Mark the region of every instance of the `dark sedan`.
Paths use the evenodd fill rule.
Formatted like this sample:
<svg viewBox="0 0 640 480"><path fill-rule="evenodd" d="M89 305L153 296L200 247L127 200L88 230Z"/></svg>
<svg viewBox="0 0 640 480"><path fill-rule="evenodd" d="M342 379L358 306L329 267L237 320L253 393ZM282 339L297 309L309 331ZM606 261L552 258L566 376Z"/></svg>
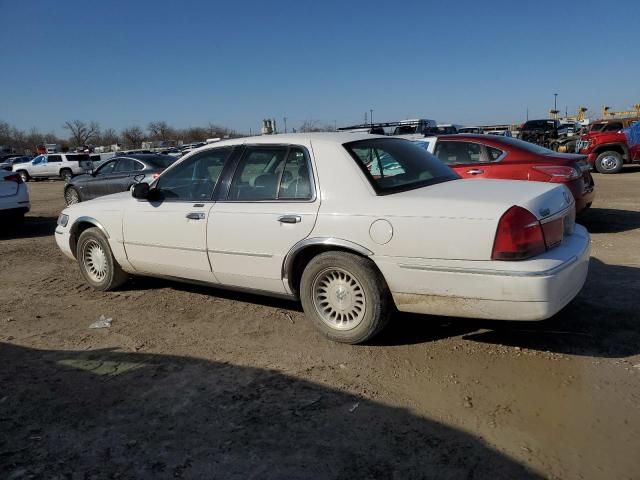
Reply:
<svg viewBox="0 0 640 480"><path fill-rule="evenodd" d="M133 154L135 155L119 156L107 160L90 173L74 177L65 185L64 194L65 200L68 205L110 194L126 191L134 184L143 182L150 183L165 169L175 162L176 158L170 155L152 154Z"/></svg>

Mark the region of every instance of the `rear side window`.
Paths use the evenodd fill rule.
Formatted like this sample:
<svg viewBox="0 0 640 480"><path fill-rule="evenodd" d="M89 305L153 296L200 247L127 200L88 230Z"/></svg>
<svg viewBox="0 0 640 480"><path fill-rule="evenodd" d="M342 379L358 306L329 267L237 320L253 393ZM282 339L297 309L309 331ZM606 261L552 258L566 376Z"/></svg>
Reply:
<svg viewBox="0 0 640 480"><path fill-rule="evenodd" d="M60 155L49 155L48 158L48 163L61 162L62 160Z"/></svg>
<svg viewBox="0 0 640 480"><path fill-rule="evenodd" d="M115 172L129 172L142 169L145 167L141 163L129 158L124 158L119 160L115 169Z"/></svg>
<svg viewBox="0 0 640 480"><path fill-rule="evenodd" d="M479 163L484 161L482 153L482 145L471 142L459 142L443 141L436 143L435 154L438 159L448 164L460 164Z"/></svg>
<svg viewBox="0 0 640 480"><path fill-rule="evenodd" d="M229 191L228 200L237 201L292 200L308 200L312 198L312 193L308 163L304 151L299 147L280 146L276 147L265 146L247 147L247 148L235 171Z"/></svg>
<svg viewBox="0 0 640 480"><path fill-rule="evenodd" d="M455 172L428 152L424 148L406 140L389 138L374 138L347 143L343 145L365 174L376 192L381 195L404 191L460 178Z"/></svg>

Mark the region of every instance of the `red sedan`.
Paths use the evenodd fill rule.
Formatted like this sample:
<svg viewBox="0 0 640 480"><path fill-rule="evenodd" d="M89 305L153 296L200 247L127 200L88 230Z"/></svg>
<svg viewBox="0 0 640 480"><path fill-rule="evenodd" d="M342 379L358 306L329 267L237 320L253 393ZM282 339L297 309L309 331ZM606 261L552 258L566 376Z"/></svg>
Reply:
<svg viewBox="0 0 640 480"><path fill-rule="evenodd" d="M508 137L488 135L454 134L425 139L428 150L456 171L462 178L481 178L523 180L560 183L564 184L572 191L576 204L576 212L580 212L590 207L595 196L594 183L586 155L558 153L531 143Z"/></svg>

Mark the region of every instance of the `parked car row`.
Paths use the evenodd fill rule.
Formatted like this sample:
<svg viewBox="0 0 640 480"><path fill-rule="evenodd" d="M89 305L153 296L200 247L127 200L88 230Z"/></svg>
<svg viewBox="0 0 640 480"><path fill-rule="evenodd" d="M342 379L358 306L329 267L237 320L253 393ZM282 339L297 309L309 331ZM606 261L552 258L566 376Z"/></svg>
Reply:
<svg viewBox="0 0 640 480"><path fill-rule="evenodd" d="M70 205L59 216L54 238L63 253L76 261L87 283L97 290L117 289L131 275L149 275L297 299L314 325L327 337L340 342L357 343L368 341L384 327L394 309L414 313L508 320L541 320L554 315L578 294L587 276L590 242L588 231L575 223L576 201L570 187L573 180L586 182L579 157L552 159L551 153L527 150L519 143L492 143L499 139L486 136L437 137L431 146L388 136L359 133L327 133L266 136L228 140L193 150L164 170L152 183L133 183L132 190ZM464 179L454 169L490 169L501 162L517 170L548 177L548 182ZM440 161L429 152L430 148L445 161Z"/></svg>

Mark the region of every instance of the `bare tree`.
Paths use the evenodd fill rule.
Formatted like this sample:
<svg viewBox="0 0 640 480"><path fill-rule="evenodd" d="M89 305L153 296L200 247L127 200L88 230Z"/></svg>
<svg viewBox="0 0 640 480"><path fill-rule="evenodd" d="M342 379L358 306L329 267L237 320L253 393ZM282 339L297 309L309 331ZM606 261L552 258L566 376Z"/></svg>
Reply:
<svg viewBox="0 0 640 480"><path fill-rule="evenodd" d="M119 141L119 136L113 128L106 128L102 133L100 137L100 145L108 145L117 144Z"/></svg>
<svg viewBox="0 0 640 480"><path fill-rule="evenodd" d="M159 140L163 141L175 139L175 130L171 127L164 121L155 121L149 123L147 127L149 134L151 139L155 140Z"/></svg>
<svg viewBox="0 0 640 480"><path fill-rule="evenodd" d="M302 132L318 132L333 131L334 129L333 127L327 124L321 122L317 120L305 120L302 124L297 131Z"/></svg>
<svg viewBox="0 0 640 480"><path fill-rule="evenodd" d="M97 122L93 121L88 124L80 120L66 121L63 127L70 132L70 142L78 146L86 145L88 141L98 136L100 132L99 124Z"/></svg>
<svg viewBox="0 0 640 480"><path fill-rule="evenodd" d="M133 126L123 130L121 133L121 137L122 137L126 145L132 148L140 148L141 144L145 137L143 130L138 126Z"/></svg>

